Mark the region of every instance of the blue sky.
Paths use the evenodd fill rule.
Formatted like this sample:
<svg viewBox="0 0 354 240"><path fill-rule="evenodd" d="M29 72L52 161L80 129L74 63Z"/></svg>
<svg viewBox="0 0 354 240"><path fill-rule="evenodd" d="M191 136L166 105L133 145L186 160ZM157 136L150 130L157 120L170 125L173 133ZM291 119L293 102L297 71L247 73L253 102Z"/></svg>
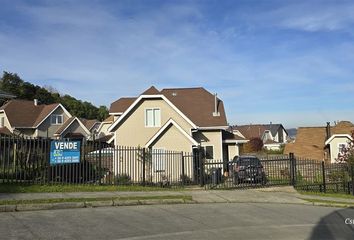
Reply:
<svg viewBox="0 0 354 240"><path fill-rule="evenodd" d="M354 1L236 1L134 1L130 0L124 1L30 1L0 0L0 71L16 72L24 79L39 85L50 85L62 93L100 105L106 105L123 96L136 96L153 84L158 88L203 86L211 92L216 92L225 103L229 124L268 123L282 123L288 127L324 125L326 121L354 120Z"/></svg>

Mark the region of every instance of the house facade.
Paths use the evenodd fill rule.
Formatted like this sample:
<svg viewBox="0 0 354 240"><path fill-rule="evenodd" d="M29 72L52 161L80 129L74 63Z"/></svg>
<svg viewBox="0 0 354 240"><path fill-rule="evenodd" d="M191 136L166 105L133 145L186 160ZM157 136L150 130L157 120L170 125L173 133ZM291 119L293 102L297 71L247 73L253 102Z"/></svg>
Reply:
<svg viewBox="0 0 354 240"><path fill-rule="evenodd" d="M203 148L207 159L218 159L227 161L233 158L233 154L237 154L239 146L247 141L244 138L231 136L224 137L228 127L223 102L218 98L203 88L182 88L157 90L155 87L151 87L136 98L131 98L133 101L124 112L116 112L116 114L120 114L108 130L114 134L114 141L115 145L129 146L137 146L162 150L169 150L185 152L193 152L193 149L199 147ZM117 104L115 109L124 109L127 105L120 108ZM115 101L124 103L124 101Z"/></svg>
<svg viewBox="0 0 354 240"><path fill-rule="evenodd" d="M79 119L72 116L62 105L57 103L48 105L38 103L36 99L34 101L20 100L14 99L16 100L11 100L4 104L0 109L0 132L4 134L11 134L36 138L68 138L74 136L77 138L90 138L91 134L87 128Z"/></svg>
<svg viewBox="0 0 354 240"><path fill-rule="evenodd" d="M237 135L245 138L249 140L255 138L260 138L263 142L264 148L271 150L278 150L287 142L288 134L282 124L275 124L269 123L271 124L259 124L241 125L232 127L232 131Z"/></svg>

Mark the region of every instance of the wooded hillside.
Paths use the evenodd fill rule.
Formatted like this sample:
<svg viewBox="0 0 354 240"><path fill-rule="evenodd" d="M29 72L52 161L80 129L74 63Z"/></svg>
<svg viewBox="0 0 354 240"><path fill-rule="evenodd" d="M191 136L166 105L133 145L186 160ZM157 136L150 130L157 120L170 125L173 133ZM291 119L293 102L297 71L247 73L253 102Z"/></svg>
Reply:
<svg viewBox="0 0 354 240"><path fill-rule="evenodd" d="M22 99L29 100L38 99L39 103L46 104L56 103L60 103L74 116L80 117L80 118L104 120L108 115L108 110L106 106L97 107L90 103L86 101L82 101L75 98L67 94L63 95L59 93L53 88L51 86L43 87L38 86L31 83L23 80L15 73L11 73L4 71L2 76L0 80L0 89L8 93L16 95L17 99Z"/></svg>

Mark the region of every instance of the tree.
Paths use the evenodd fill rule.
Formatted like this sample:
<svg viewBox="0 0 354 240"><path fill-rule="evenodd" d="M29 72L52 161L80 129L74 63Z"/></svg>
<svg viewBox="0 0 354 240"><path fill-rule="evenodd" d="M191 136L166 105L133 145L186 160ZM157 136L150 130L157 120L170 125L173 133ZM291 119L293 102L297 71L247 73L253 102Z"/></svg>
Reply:
<svg viewBox="0 0 354 240"><path fill-rule="evenodd" d="M15 73L11 73L4 71L2 76L0 80L0 89L6 92L16 95L18 99L22 99L29 100L38 99L40 103L45 104L60 103L74 116L90 119L97 119L101 120L105 119L108 115L108 109L104 106L96 107L92 104L88 102L84 102L73 97L69 95L61 96L56 89L48 85L43 87L38 86L31 83L23 80Z"/></svg>
<svg viewBox="0 0 354 240"><path fill-rule="evenodd" d="M262 150L263 146L263 141L259 138L251 138L253 139L249 139L251 140L245 144L244 145L244 152L247 153L258 152Z"/></svg>
<svg viewBox="0 0 354 240"><path fill-rule="evenodd" d="M108 116L108 110L106 106L102 105L100 107L99 105L98 114L98 120L102 121L106 119Z"/></svg>
<svg viewBox="0 0 354 240"><path fill-rule="evenodd" d="M4 71L1 80L1 89L6 92L11 93L17 96L17 97L21 96L21 85L23 84L23 80L15 73L11 73Z"/></svg>
<svg viewBox="0 0 354 240"><path fill-rule="evenodd" d="M340 154L339 152L337 159L335 160L339 163L346 163L351 166L354 166L354 131L352 131L352 138L353 140L348 141L348 145L346 147L342 148Z"/></svg>

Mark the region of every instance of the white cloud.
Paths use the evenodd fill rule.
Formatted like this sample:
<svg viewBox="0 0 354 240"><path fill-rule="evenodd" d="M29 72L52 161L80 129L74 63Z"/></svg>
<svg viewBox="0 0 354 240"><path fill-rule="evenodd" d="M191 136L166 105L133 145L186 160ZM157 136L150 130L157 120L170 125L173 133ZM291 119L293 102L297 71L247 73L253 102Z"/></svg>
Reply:
<svg viewBox="0 0 354 240"><path fill-rule="evenodd" d="M268 18L272 19L275 25L286 28L295 29L313 32L318 31L331 31L347 29L354 24L354 3L349 1L348 2L342 1L338 2L320 1L308 1L300 3L292 4L281 7L267 14Z"/></svg>

